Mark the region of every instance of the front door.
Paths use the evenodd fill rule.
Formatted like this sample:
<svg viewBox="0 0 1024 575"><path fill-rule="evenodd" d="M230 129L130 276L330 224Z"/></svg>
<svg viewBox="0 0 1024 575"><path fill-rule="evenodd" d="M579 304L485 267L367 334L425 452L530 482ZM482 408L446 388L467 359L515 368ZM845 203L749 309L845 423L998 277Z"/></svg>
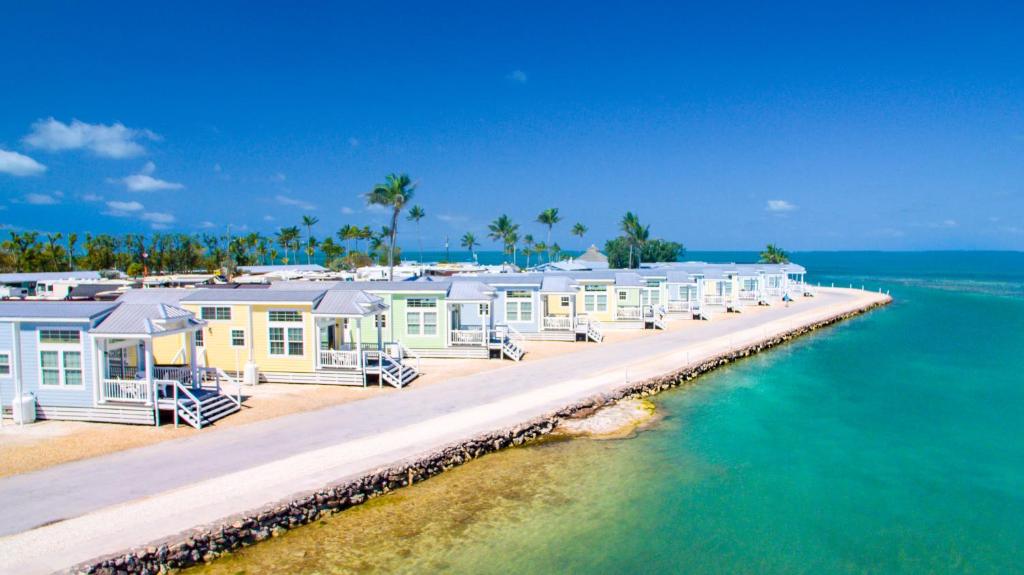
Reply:
<svg viewBox="0 0 1024 575"><path fill-rule="evenodd" d="M457 330L462 329L461 322L461 306L453 306L451 313L451 322L452 328Z"/></svg>

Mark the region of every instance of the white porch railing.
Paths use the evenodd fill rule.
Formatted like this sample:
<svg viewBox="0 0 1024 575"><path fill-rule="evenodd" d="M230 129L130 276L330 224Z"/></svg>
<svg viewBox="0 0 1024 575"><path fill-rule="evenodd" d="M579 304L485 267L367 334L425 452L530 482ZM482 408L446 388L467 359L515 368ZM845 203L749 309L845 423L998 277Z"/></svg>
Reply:
<svg viewBox="0 0 1024 575"><path fill-rule="evenodd" d="M615 319L620 320L640 320L642 316L641 309L638 307L620 307L616 309Z"/></svg>
<svg viewBox="0 0 1024 575"><path fill-rule="evenodd" d="M738 294L738 299L742 301L757 301L759 298L759 292L754 290L740 290Z"/></svg>
<svg viewBox="0 0 1024 575"><path fill-rule="evenodd" d="M767 297L774 297L781 298L783 295L783 289L780 287L772 288L774 287L769 287L765 289L765 293Z"/></svg>
<svg viewBox="0 0 1024 575"><path fill-rule="evenodd" d="M192 380L192 369L188 366L156 366L154 369L154 378L162 380L172 380L184 383L190 383Z"/></svg>
<svg viewBox="0 0 1024 575"><path fill-rule="evenodd" d="M449 335L451 345L460 346L483 346L485 339L485 335L483 329L475 329L473 330L451 330Z"/></svg>
<svg viewBox="0 0 1024 575"><path fill-rule="evenodd" d="M667 301L667 308L668 312L690 312L696 305L696 301L672 300Z"/></svg>
<svg viewBox="0 0 1024 575"><path fill-rule="evenodd" d="M706 295L704 303L707 305L724 305L731 300L731 297L726 295Z"/></svg>
<svg viewBox="0 0 1024 575"><path fill-rule="evenodd" d="M339 350L319 350L319 363L320 367L335 368L360 368L359 355L358 351Z"/></svg>
<svg viewBox="0 0 1024 575"><path fill-rule="evenodd" d="M152 402L152 387L146 380L142 379L137 380L119 379L103 379L100 391L101 401L113 402L136 403L148 404Z"/></svg>
<svg viewBox="0 0 1024 575"><path fill-rule="evenodd" d="M572 329L572 318L568 316L545 316L543 319L543 330L559 330L568 331Z"/></svg>

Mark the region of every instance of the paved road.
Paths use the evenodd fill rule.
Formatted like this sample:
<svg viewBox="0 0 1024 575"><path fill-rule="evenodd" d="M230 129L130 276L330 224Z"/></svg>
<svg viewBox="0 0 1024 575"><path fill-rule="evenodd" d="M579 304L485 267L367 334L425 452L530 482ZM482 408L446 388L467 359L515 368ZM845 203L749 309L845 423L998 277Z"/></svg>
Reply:
<svg viewBox="0 0 1024 575"><path fill-rule="evenodd" d="M864 305L874 294L835 289L788 308L780 307L628 341L598 345L578 353L519 364L421 389L411 388L392 394L222 430L213 429L195 436L49 468L0 480L0 572L47 572L172 535L201 524L208 523L424 453L467 437L510 426L569 404L578 399L646 377L657 375L733 346ZM53 548L54 540L65 543L59 551Z"/></svg>

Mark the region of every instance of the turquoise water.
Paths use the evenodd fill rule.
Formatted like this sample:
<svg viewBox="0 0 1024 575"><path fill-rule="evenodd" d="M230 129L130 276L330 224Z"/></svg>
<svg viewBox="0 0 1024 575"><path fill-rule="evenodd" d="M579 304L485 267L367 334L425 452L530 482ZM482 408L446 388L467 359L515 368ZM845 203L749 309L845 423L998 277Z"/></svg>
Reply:
<svg viewBox="0 0 1024 575"><path fill-rule="evenodd" d="M611 441L580 440L553 442L496 454L308 528L300 529L203 569L211 573L459 572L466 573L1005 573L1024 571L1024 259L1021 254L961 254L956 266L938 254L808 254L800 260L816 271L816 281L886 287L896 298L892 305L701 378L695 386L662 394L655 400L662 419L633 438Z"/></svg>

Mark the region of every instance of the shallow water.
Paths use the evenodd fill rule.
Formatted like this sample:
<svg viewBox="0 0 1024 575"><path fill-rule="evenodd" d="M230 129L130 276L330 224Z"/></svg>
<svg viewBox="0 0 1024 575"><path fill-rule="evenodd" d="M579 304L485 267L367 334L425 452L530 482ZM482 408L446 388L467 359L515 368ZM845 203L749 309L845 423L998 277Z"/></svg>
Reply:
<svg viewBox="0 0 1024 575"><path fill-rule="evenodd" d="M893 289L895 304L700 378L695 386L658 395L659 422L631 438L611 441L573 440L550 442L491 455L426 482L240 552L196 571L204 573L503 572L696 573L1017 573L1024 558L1024 375L1024 279L1013 274L1014 254L960 267L966 273L937 273L909 261L903 268L888 260L873 268L862 261L819 261L817 281L879 285Z"/></svg>

